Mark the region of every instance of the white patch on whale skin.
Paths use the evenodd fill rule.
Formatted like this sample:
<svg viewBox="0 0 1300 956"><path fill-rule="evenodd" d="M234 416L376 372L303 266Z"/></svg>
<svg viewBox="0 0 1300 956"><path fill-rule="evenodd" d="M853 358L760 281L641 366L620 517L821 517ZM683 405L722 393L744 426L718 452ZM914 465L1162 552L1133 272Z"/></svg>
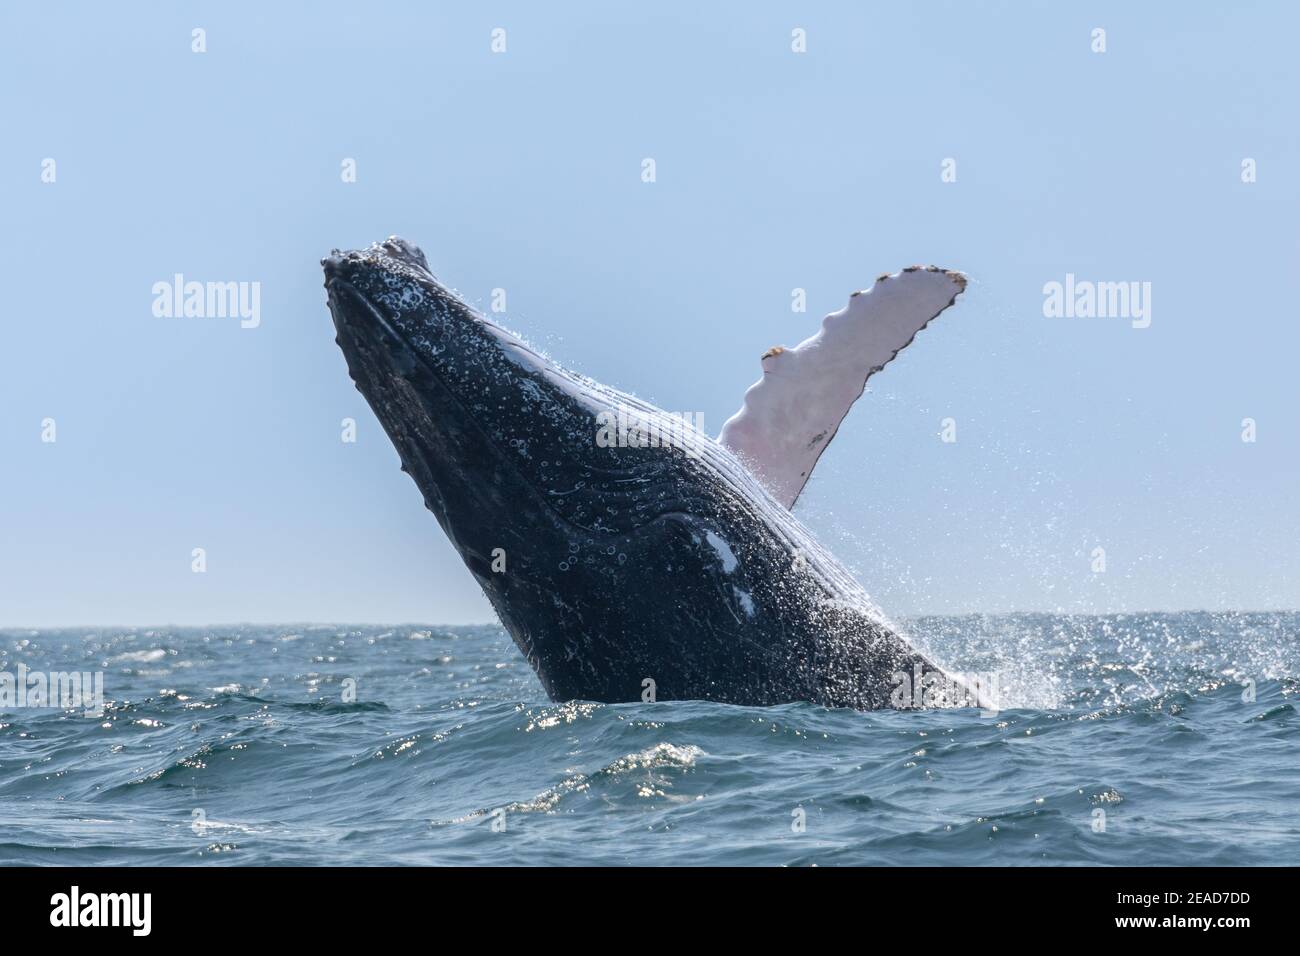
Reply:
<svg viewBox="0 0 1300 956"><path fill-rule="evenodd" d="M754 602L750 593L733 586L733 591L737 599L740 603L747 616L751 618L755 616Z"/></svg>
<svg viewBox="0 0 1300 956"><path fill-rule="evenodd" d="M722 561L724 573L731 574L738 565L738 561L728 543L722 539L712 531L706 531L705 535L706 539Z"/></svg>
<svg viewBox="0 0 1300 956"><path fill-rule="evenodd" d="M964 275L931 267L912 267L897 274L882 276L869 291L854 293L846 307L825 317L818 332L793 348L774 347L762 357L763 377L746 391L742 408L724 424L718 440L744 462L775 499L790 509L797 499L817 461L855 401L862 395L867 379L886 365L933 319L952 304L966 286Z"/></svg>

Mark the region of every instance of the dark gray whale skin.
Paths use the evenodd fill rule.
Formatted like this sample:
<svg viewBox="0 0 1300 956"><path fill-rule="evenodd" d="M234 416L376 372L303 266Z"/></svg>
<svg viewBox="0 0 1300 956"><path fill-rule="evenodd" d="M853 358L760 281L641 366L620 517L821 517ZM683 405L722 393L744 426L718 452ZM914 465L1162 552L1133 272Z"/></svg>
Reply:
<svg viewBox="0 0 1300 956"><path fill-rule="evenodd" d="M652 699L704 699L752 706L798 701L861 709L888 707L902 671L911 678L936 669L885 623L858 584L724 447L699 434L692 455L677 447L600 447L596 415L625 406L647 421L666 414L650 405L563 369L466 305L430 273L422 251L394 237L363 250L332 254L323 260L329 304L349 372L396 447L406 471L552 698L618 702ZM494 549L504 550L505 571L493 571Z"/></svg>

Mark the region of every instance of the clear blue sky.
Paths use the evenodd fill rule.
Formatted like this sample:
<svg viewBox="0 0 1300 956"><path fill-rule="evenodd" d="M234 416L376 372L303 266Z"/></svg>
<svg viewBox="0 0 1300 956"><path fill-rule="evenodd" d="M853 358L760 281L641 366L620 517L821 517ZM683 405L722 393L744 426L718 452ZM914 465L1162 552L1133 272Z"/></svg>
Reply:
<svg viewBox="0 0 1300 956"><path fill-rule="evenodd" d="M5 98L0 180L4 344L0 351L0 625L216 623L238 621L487 621L492 615L346 374L323 298L320 255L398 233L422 245L436 273L484 308L495 286L508 290L506 322L568 365L676 411L700 411L713 433L736 408L767 346L796 343L878 274L920 261L965 270L973 278L965 298L876 379L841 431L797 509L891 614L1034 609L1094 610L1300 607L1300 341L1295 288L1300 260L1300 69L1294 48L1300 21L1292 4L851 4L596 4L342 4L6 4L0 14L0 78ZM179 272L197 280L261 282L261 324L153 317L151 285ZM1152 282L1152 324L1043 317L1043 285L1070 272L1086 280ZM338 440L345 416L360 422L356 445ZM792 288L807 289L809 313L790 312ZM190 572L192 548L207 549L208 573ZM957 443L938 440L943 417L957 420ZM807 54L790 52L792 28L807 30ZM492 28L506 29L507 53L489 52ZM657 160L657 183L640 182L642 158ZM207 30L207 53L191 53L192 28ZM340 181L343 158L357 159L358 182ZM1242 418L1258 421L1258 441L1240 441ZM1107 572L1092 574L1089 553L1106 548ZM1257 160L1258 182L1241 183L1244 157ZM57 160L57 182L41 183L42 159ZM1106 53L1091 52L1092 28L1106 28ZM944 158L957 160L957 182L940 182ZM57 443L40 442L45 417L57 421Z"/></svg>

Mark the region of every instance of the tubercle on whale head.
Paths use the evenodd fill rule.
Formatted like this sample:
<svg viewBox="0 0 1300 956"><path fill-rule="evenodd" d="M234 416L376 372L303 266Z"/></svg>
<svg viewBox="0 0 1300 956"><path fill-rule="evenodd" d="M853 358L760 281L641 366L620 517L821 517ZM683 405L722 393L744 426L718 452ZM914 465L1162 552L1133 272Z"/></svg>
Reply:
<svg viewBox="0 0 1300 956"><path fill-rule="evenodd" d="M423 251L417 246L397 236L392 236L380 243L374 243L368 250L355 250L344 252L336 248L331 250L330 255L321 259L321 266L325 269L327 289L332 278L344 271L345 267L351 263L363 262L367 260L378 261L385 257L397 261L404 262L411 266L422 270L433 278Z"/></svg>

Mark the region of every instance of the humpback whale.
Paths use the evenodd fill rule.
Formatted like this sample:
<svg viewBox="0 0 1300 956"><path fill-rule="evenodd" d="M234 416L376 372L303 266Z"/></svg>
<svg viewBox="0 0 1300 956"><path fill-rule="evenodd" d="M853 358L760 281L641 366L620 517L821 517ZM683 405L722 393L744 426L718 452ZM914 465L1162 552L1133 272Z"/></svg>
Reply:
<svg viewBox="0 0 1300 956"><path fill-rule="evenodd" d="M910 694L895 695L900 676L945 675L891 626L850 573L799 522L789 508L869 375L889 361L964 289L962 275L919 266L881 279L824 322L818 333L794 349L774 349L763 358L764 373L717 441L653 406L558 365L473 308L435 278L419 248L396 237L360 250L334 251L322 261L329 306L350 375L388 434L424 500L552 699L610 702L698 699L754 706L799 701L859 709L910 705ZM609 421L636 421L632 441L598 441ZM671 435L675 441L642 441L637 436Z"/></svg>

